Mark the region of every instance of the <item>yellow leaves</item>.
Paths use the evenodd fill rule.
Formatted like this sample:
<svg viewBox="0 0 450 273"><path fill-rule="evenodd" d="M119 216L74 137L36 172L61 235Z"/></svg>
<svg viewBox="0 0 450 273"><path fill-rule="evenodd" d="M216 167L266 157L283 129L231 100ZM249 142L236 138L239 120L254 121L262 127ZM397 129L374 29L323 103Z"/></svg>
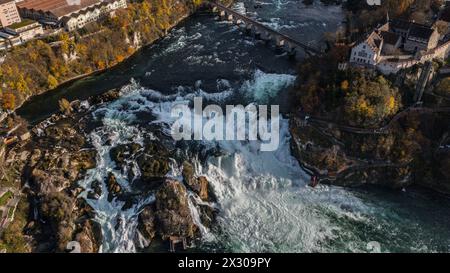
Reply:
<svg viewBox="0 0 450 273"><path fill-rule="evenodd" d="M69 49L72 44L73 46L73 42L70 37L68 33L64 32L59 35L59 39L61 42L61 49L63 53L69 53Z"/></svg>
<svg viewBox="0 0 450 273"><path fill-rule="evenodd" d="M136 49L131 46L125 37L129 37L131 41L134 33L138 32L143 44L153 41L164 31L168 30L180 16L192 7L192 2L180 2L173 0L147 0L143 1L132 1L127 9L117 11L114 18L106 18L85 31L93 35L85 36L63 32L58 35L55 40L60 42L59 47L51 46L42 40L36 40L14 48L8 53L10 57L0 66L0 87L3 91L0 95L0 107L3 102L2 93L6 94L5 101L6 108L13 108L14 104L19 104L30 95L49 89L56 88L61 82L79 74L90 73L96 70L103 70L117 62L121 62L134 53ZM77 56L66 63L62 53L69 54L73 49ZM200 3L202 0L191 0L195 3Z"/></svg>
<svg viewBox="0 0 450 273"><path fill-rule="evenodd" d="M28 90L28 86L23 76L24 75L19 75L19 77L16 83L15 84L15 88L18 92L22 93L26 93Z"/></svg>
<svg viewBox="0 0 450 273"><path fill-rule="evenodd" d="M127 48L127 54L130 55L134 53L135 51L135 49L134 48L130 46L130 47Z"/></svg>
<svg viewBox="0 0 450 273"><path fill-rule="evenodd" d="M358 100L357 108L357 112L368 118L372 118L374 115L375 111L373 107L362 97L361 96Z"/></svg>
<svg viewBox="0 0 450 273"><path fill-rule="evenodd" d="M8 110L13 110L15 107L15 103L16 99L14 94L10 93L4 93L2 97L2 108Z"/></svg>
<svg viewBox="0 0 450 273"><path fill-rule="evenodd" d="M88 51L88 47L84 44L77 44L76 47L76 52L81 55L83 56L87 54Z"/></svg>
<svg viewBox="0 0 450 273"><path fill-rule="evenodd" d="M96 62L96 65L97 69L102 70L106 68L105 62L101 60L100 60Z"/></svg>
<svg viewBox="0 0 450 273"><path fill-rule="evenodd" d="M58 82L56 78L52 75L50 74L47 79L48 88L50 89L54 89L55 88L58 86Z"/></svg>
<svg viewBox="0 0 450 273"><path fill-rule="evenodd" d="M38 52L34 51L36 50L31 49L29 53L29 57L31 61L35 62L38 58L39 56Z"/></svg>
<svg viewBox="0 0 450 273"><path fill-rule="evenodd" d="M349 89L349 84L348 80L345 80L341 82L341 90L346 91Z"/></svg>
<svg viewBox="0 0 450 273"><path fill-rule="evenodd" d="M203 3L203 0L193 0L193 4L198 7L199 6Z"/></svg>
<svg viewBox="0 0 450 273"><path fill-rule="evenodd" d="M396 111L397 105L396 100L394 96L390 96L387 103L387 108L389 113L392 114L390 113L395 113Z"/></svg>
<svg viewBox="0 0 450 273"><path fill-rule="evenodd" d="M63 98L58 101L60 111L65 114L70 114L73 110L71 104L67 99Z"/></svg>
<svg viewBox="0 0 450 273"><path fill-rule="evenodd" d="M119 54L119 55L116 56L116 60L119 64L121 62L126 58L124 56Z"/></svg>

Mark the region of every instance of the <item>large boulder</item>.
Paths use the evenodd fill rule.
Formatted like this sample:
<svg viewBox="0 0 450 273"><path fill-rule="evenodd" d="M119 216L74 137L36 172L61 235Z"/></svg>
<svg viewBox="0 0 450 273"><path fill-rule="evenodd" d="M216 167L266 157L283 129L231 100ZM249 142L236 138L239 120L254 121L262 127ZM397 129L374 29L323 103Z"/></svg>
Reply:
<svg viewBox="0 0 450 273"><path fill-rule="evenodd" d="M72 158L72 162L71 165L79 170L86 170L91 169L96 167L96 157L97 153L96 150L91 149L89 150L82 150L78 152L73 154Z"/></svg>
<svg viewBox="0 0 450 273"><path fill-rule="evenodd" d="M193 238L196 228L192 218L188 202L188 196L185 188L179 181L167 179L156 193L155 212L157 227L158 232L162 239L167 239L171 236L178 236L180 237Z"/></svg>
<svg viewBox="0 0 450 273"><path fill-rule="evenodd" d="M110 156L111 158L117 165L120 169L122 167L126 160L130 158L135 154L142 148L139 144L135 143L131 143L129 144L122 144L112 148L110 151Z"/></svg>
<svg viewBox="0 0 450 273"><path fill-rule="evenodd" d="M46 171L38 169L34 169L31 173L31 180L35 190L40 194L45 195L56 192L60 192L64 189L70 186L70 181L63 176L57 175L53 175Z"/></svg>
<svg viewBox="0 0 450 273"><path fill-rule="evenodd" d="M194 192L204 201L208 201L209 200L208 191L209 183L206 177L202 176L196 177L194 174L194 167L189 162L185 161L184 163L183 161L183 167L182 174L185 184Z"/></svg>
<svg viewBox="0 0 450 273"><path fill-rule="evenodd" d="M102 239L101 227L99 223L92 220L87 220L82 223L79 228L74 237L74 240L80 244L80 249L81 253L97 253L99 250L101 245Z"/></svg>
<svg viewBox="0 0 450 273"><path fill-rule="evenodd" d="M120 90L116 89L112 89L102 94L90 97L88 100L89 104L99 104L116 100L120 97Z"/></svg>
<svg viewBox="0 0 450 273"><path fill-rule="evenodd" d="M156 181L160 180L165 177L165 175L169 172L170 168L168 159L163 157L153 156L148 155L144 154L138 158L137 162L139 167L141 171L141 177L142 181L149 184ZM159 187L159 184L154 185Z"/></svg>
<svg viewBox="0 0 450 273"><path fill-rule="evenodd" d="M111 202L113 198L118 196L122 191L122 189L120 185L117 181L115 176L113 173L109 173L107 178L106 181L108 192L108 201L110 201Z"/></svg>
<svg viewBox="0 0 450 273"><path fill-rule="evenodd" d="M71 122L61 121L54 125L48 127L44 129L45 138L41 139L41 144L47 143L47 146L51 147L54 146L59 146L71 149L77 150L84 145L86 141L85 137L76 130Z"/></svg>
<svg viewBox="0 0 450 273"><path fill-rule="evenodd" d="M151 205L145 207L139 216L139 223L138 228L141 233L146 239L150 241L155 237L156 233L155 216L154 207Z"/></svg>

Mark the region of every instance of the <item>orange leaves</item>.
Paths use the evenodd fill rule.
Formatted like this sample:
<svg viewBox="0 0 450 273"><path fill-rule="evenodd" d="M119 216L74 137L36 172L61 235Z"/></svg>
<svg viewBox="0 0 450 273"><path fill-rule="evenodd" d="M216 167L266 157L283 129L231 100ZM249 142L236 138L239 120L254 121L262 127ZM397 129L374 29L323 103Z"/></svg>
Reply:
<svg viewBox="0 0 450 273"><path fill-rule="evenodd" d="M2 97L2 108L6 110L13 110L15 107L16 99L14 94L10 93L4 93Z"/></svg>

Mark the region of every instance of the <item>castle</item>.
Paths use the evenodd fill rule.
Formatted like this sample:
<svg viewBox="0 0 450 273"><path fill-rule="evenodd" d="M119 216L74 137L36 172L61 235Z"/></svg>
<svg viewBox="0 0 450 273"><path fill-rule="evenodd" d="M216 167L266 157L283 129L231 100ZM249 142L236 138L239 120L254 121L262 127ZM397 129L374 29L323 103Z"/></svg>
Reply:
<svg viewBox="0 0 450 273"><path fill-rule="evenodd" d="M363 39L355 44L351 50L350 63L355 65L375 68L385 74L396 73L401 69L410 67L416 64L425 62L437 58L444 59L448 57L450 49L450 40L440 39L442 37L435 28L425 25L399 19L390 20L388 15L387 22L374 30Z"/></svg>

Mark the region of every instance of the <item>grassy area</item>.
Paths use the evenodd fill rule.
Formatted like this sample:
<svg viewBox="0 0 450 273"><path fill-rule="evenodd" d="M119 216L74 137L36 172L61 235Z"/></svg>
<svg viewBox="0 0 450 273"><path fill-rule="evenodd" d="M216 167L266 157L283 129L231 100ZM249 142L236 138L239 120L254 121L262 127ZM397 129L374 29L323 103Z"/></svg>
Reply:
<svg viewBox="0 0 450 273"><path fill-rule="evenodd" d="M11 207L10 206L8 213L8 218L12 218L12 217L14 213L15 208Z"/></svg>
<svg viewBox="0 0 450 273"><path fill-rule="evenodd" d="M9 25L8 28L15 30L16 30L23 27L36 23L36 21L29 19L23 19L21 22L12 24L13 25Z"/></svg>
<svg viewBox="0 0 450 273"><path fill-rule="evenodd" d="M23 230L26 225L28 221L29 205L26 199L22 198L19 202L15 213L15 217L14 221L10 223L3 233L0 238L0 250L3 248L7 250L8 253L17 253L30 252L30 248L24 235Z"/></svg>
<svg viewBox="0 0 450 273"><path fill-rule="evenodd" d="M1 179L0 180L0 187L20 188L20 184L21 167L14 163L12 164L6 168L0 169L0 174L4 174L3 178Z"/></svg>
<svg viewBox="0 0 450 273"><path fill-rule="evenodd" d="M4 195L0 197L0 206L3 206L7 204L9 200L9 199L13 197L13 193L11 191L7 191L7 192L3 194Z"/></svg>

